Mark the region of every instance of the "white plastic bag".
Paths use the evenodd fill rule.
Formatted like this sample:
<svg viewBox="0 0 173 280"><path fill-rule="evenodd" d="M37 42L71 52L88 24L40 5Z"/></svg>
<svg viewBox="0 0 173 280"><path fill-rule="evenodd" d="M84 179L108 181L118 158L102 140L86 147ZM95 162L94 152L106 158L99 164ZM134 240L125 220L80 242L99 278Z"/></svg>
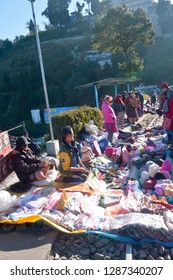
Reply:
<svg viewBox="0 0 173 280"><path fill-rule="evenodd" d="M16 201L17 196L15 195L11 195L8 191L2 190L0 192L0 212L4 211L11 207L14 203L15 199Z"/></svg>

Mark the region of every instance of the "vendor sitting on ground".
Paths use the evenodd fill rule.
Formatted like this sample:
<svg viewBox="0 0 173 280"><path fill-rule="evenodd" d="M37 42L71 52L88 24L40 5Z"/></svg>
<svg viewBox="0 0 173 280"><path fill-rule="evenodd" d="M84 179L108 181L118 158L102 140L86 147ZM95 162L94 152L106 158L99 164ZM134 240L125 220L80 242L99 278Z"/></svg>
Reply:
<svg viewBox="0 0 173 280"><path fill-rule="evenodd" d="M60 161L59 170L60 172L63 177L63 182L76 182L74 181L84 182L87 178L87 174L88 176L89 172L83 164L80 157L80 153L74 140L74 134L73 130L70 126L66 126L61 129L62 144L61 142L59 156Z"/></svg>
<svg viewBox="0 0 173 280"><path fill-rule="evenodd" d="M39 157L34 155L30 148L29 149L28 144L30 144L25 136L21 136L16 138L16 146L14 150L13 149L12 157L14 170L16 173L21 183L25 184L29 184L35 181L45 180L47 178L46 175L49 169L49 161L47 160L44 161L43 159Z"/></svg>

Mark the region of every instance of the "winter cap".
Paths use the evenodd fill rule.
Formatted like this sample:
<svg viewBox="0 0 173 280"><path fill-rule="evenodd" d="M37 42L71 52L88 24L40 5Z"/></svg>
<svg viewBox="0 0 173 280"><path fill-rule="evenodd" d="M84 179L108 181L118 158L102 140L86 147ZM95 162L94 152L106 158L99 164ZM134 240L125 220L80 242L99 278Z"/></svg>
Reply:
<svg viewBox="0 0 173 280"><path fill-rule="evenodd" d="M104 100L109 99L109 102L113 100L113 97L108 95L107 95L103 97L102 101L106 101Z"/></svg>
<svg viewBox="0 0 173 280"><path fill-rule="evenodd" d="M114 101L120 103L122 100L122 95L121 94L117 94L117 95L114 99Z"/></svg>
<svg viewBox="0 0 173 280"><path fill-rule="evenodd" d="M27 138L24 136L19 136L18 138L17 136L16 143L17 148L22 148L20 147L25 146L31 143L29 142L28 142Z"/></svg>
<svg viewBox="0 0 173 280"><path fill-rule="evenodd" d="M168 88L168 83L166 82L162 82L161 87L163 88L164 87Z"/></svg>

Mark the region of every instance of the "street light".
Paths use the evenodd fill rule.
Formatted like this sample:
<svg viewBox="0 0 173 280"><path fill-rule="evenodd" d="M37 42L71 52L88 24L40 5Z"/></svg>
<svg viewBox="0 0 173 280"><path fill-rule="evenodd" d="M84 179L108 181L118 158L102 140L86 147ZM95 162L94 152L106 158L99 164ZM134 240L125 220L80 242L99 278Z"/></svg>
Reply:
<svg viewBox="0 0 173 280"><path fill-rule="evenodd" d="M40 67L41 71L43 86L45 96L46 104L48 112L48 117L50 130L51 140L54 141L54 137L52 125L52 121L51 119L49 103L47 89L45 75L44 69L42 56L40 43L38 31L37 27L35 14L34 9L34 4L35 0L29 0L27 1L31 2L32 13L33 15L34 24L36 39L37 46L39 58Z"/></svg>

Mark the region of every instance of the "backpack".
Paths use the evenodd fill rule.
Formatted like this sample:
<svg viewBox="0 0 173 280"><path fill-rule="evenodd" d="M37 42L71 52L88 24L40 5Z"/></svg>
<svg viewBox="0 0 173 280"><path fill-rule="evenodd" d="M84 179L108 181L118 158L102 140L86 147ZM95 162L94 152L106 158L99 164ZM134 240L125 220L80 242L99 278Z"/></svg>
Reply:
<svg viewBox="0 0 173 280"><path fill-rule="evenodd" d="M135 98L133 97L129 99L129 101L132 107L137 108L138 106L138 100Z"/></svg>

